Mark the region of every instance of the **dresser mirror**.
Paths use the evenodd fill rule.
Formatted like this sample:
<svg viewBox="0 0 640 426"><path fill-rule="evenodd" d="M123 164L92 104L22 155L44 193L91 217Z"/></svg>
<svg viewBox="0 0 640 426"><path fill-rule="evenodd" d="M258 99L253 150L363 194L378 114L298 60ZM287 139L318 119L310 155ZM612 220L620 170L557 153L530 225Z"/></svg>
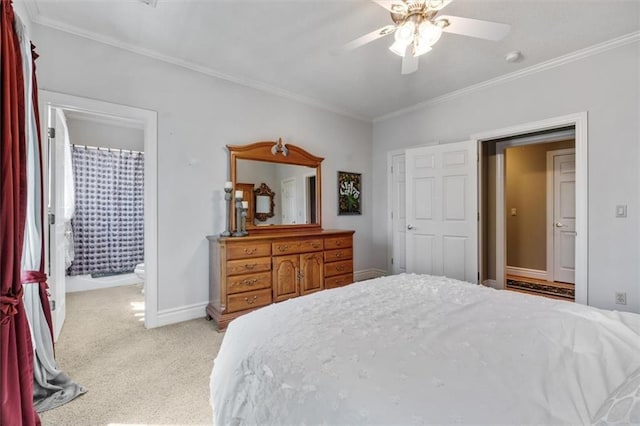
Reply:
<svg viewBox="0 0 640 426"><path fill-rule="evenodd" d="M303 149L294 145L284 144L280 141L259 142L243 146L229 145L231 178L234 188L243 190L246 198L250 196L246 227L250 233L321 229L321 164L323 158L314 156ZM232 225L235 229L235 215L232 215Z"/></svg>

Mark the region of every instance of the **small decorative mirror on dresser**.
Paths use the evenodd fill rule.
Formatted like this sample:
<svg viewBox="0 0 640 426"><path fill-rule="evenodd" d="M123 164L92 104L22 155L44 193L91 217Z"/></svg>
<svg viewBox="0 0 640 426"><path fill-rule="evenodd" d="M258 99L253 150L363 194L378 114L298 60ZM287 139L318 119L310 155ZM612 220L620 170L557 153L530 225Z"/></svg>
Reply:
<svg viewBox="0 0 640 426"><path fill-rule="evenodd" d="M321 165L323 158L312 155L300 147L284 144L279 140L259 142L243 146L228 145L230 156L230 174L234 189L242 191L244 200L248 201L247 222L246 227L249 235L244 237L228 237L208 236L210 251L210 302L206 309L208 319L214 319L219 330L224 329L231 320L262 306L322 290L346 285L353 282L353 230L323 230L321 223ZM235 215L231 215L232 228L235 228Z"/></svg>

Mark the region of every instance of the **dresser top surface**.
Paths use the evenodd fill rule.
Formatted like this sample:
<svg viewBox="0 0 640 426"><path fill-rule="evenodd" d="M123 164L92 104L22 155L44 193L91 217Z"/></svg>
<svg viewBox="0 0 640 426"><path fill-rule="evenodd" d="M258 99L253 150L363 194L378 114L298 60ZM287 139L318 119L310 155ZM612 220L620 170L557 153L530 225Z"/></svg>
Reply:
<svg viewBox="0 0 640 426"><path fill-rule="evenodd" d="M354 234L355 230L335 230L327 229L327 230L296 232L289 232L267 233L253 235L249 235L244 237L222 237L215 235L206 237L209 241L230 242L242 242L266 240L299 238L336 236L350 236Z"/></svg>

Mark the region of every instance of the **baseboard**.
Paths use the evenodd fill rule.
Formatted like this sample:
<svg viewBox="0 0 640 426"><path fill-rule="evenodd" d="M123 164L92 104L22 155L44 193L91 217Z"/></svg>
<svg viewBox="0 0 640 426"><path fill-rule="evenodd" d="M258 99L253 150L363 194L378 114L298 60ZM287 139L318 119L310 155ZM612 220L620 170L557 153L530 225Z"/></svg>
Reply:
<svg viewBox="0 0 640 426"><path fill-rule="evenodd" d="M157 316L157 325L158 327L205 317L206 315L206 307L209 303L207 302L200 303L158 311Z"/></svg>
<svg viewBox="0 0 640 426"><path fill-rule="evenodd" d="M511 275L542 280L547 280L547 271L539 270L524 268L508 266L505 269L506 274Z"/></svg>
<svg viewBox="0 0 640 426"><path fill-rule="evenodd" d="M487 279L482 282L483 285L496 289L500 289L498 286L497 281L492 279Z"/></svg>
<svg viewBox="0 0 640 426"><path fill-rule="evenodd" d="M387 271L381 269L371 268L354 272L354 279L356 282L376 278L387 275Z"/></svg>
<svg viewBox="0 0 640 426"><path fill-rule="evenodd" d="M91 278L91 275L66 276L65 279L65 292L68 293L83 291L102 289L120 286L139 284L142 284L142 280L131 272L130 274L126 274L110 276L98 278Z"/></svg>

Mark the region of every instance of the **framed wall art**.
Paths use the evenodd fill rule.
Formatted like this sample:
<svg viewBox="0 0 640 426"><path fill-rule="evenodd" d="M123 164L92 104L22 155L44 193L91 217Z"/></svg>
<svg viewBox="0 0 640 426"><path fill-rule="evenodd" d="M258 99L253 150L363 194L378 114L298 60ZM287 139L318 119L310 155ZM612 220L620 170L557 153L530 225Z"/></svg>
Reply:
<svg viewBox="0 0 640 426"><path fill-rule="evenodd" d="M361 174L348 172L338 171L338 215L361 215Z"/></svg>

